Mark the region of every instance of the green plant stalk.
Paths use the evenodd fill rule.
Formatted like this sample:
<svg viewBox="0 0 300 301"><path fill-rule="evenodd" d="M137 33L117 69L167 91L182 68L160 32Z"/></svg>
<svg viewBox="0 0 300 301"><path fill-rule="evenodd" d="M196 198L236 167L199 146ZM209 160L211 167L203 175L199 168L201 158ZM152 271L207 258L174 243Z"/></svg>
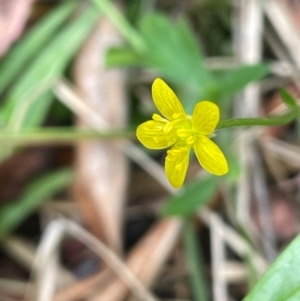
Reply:
<svg viewBox="0 0 300 301"><path fill-rule="evenodd" d="M283 125L288 123L295 119L299 114L299 110L295 108L295 110L288 112L288 113L277 116L265 118L243 118L235 119L221 120L217 126L216 129L222 129L234 127L249 126L274 126Z"/></svg>
<svg viewBox="0 0 300 301"><path fill-rule="evenodd" d="M107 0L92 0L96 7L98 7L100 11L104 13L113 23L131 45L138 53L145 52L146 48L145 44L142 38L138 33L130 24L122 14L115 6L111 1Z"/></svg>
<svg viewBox="0 0 300 301"><path fill-rule="evenodd" d="M14 229L43 202L56 194L67 187L72 183L74 176L73 170L68 168L56 170L48 174L41 176L36 180L27 185L22 195L18 199L13 202L10 202L0 208L0 240L7 236Z"/></svg>
<svg viewBox="0 0 300 301"><path fill-rule="evenodd" d="M68 128L67 129L59 128L41 128L37 129L22 129L18 132L0 131L0 145L7 145L22 146L30 144L38 145L43 144L53 144L57 143L62 144L75 143L81 140L104 139L113 139L132 138L136 137L134 131L127 129L113 129L97 131L93 130L84 130Z"/></svg>
<svg viewBox="0 0 300 301"><path fill-rule="evenodd" d="M134 130L130 129L113 129L97 131L93 130L84 130L68 128L50 128L22 129L18 132L10 131L0 131L0 145L6 145L8 144L21 146L31 144L41 144L64 143L62 144L71 143L75 143L80 140L101 139L111 139L134 138L135 136ZM264 118L248 118L221 120L216 129L221 129L244 126L273 126L286 124L297 117L297 110L279 116Z"/></svg>
<svg viewBox="0 0 300 301"><path fill-rule="evenodd" d="M207 285L205 282L203 261L202 258L202 254L197 244L197 240L195 230L191 220L187 217L184 221L184 230L185 252L186 260L190 273L192 289L193 289L194 297L196 301L210 301L207 289Z"/></svg>

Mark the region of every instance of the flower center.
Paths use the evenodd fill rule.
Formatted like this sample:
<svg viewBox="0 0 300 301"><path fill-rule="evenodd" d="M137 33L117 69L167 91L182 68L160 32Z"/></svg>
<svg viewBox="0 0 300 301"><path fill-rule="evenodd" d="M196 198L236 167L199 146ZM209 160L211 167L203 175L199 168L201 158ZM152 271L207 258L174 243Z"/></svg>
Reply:
<svg viewBox="0 0 300 301"><path fill-rule="evenodd" d="M195 143L197 135L199 135L199 134L194 128L192 124L192 116L188 115L185 116L185 118L178 118L174 120L170 121L167 119L157 114L153 114L152 118L153 118L154 121L158 121L162 123L162 130L164 134L169 135L173 137L175 143L179 143L185 145L191 146ZM173 118L177 117L176 113L175 115L174 113Z"/></svg>

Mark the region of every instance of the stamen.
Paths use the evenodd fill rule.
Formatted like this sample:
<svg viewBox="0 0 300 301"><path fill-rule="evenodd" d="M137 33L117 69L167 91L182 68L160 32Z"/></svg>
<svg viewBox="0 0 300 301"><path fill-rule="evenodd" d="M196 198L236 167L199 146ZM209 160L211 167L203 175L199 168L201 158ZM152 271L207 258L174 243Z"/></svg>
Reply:
<svg viewBox="0 0 300 301"><path fill-rule="evenodd" d="M173 119L178 119L176 118L180 117L181 113L175 113L172 115Z"/></svg>
<svg viewBox="0 0 300 301"><path fill-rule="evenodd" d="M172 126L171 122L169 122L164 126L163 131L166 135L167 134L173 129L173 124Z"/></svg>
<svg viewBox="0 0 300 301"><path fill-rule="evenodd" d="M175 155L175 156L180 154L181 152L181 150L177 149L172 149L174 150L170 150L170 154Z"/></svg>
<svg viewBox="0 0 300 301"><path fill-rule="evenodd" d="M169 161L170 162L175 161L175 159L176 158L167 156L165 160Z"/></svg>
<svg viewBox="0 0 300 301"><path fill-rule="evenodd" d="M191 136L187 138L186 143L190 145L194 143L195 141L195 137L193 136Z"/></svg>
<svg viewBox="0 0 300 301"><path fill-rule="evenodd" d="M176 160L176 156L174 156L173 151L169 150L168 149L167 154L166 160L172 162L170 161L175 161Z"/></svg>
<svg viewBox="0 0 300 301"><path fill-rule="evenodd" d="M152 117L153 120L163 122L168 122L168 120L164 118L157 114L153 114Z"/></svg>
<svg viewBox="0 0 300 301"><path fill-rule="evenodd" d="M190 131L186 129L178 129L177 132L177 136L181 138L184 138L189 136L190 135Z"/></svg>

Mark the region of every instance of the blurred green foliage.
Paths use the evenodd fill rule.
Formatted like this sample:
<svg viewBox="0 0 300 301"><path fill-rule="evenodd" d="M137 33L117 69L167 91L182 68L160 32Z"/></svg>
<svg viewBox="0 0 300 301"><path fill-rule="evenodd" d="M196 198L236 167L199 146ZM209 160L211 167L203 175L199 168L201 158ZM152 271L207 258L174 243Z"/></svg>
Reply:
<svg viewBox="0 0 300 301"><path fill-rule="evenodd" d="M169 17L160 13L145 14L141 19L139 26L139 32L144 41L146 46L146 50L142 52L138 52L130 47L122 48L114 48L107 54L107 63L108 67L124 66L138 66L152 69L168 83L173 83L174 89L183 103L187 112L191 113L194 106L200 100L207 99L215 101L222 107L222 99L233 95L244 88L250 83L258 80L266 76L269 72L269 66L266 64L260 64L248 66L241 66L231 70L223 70L217 76L208 70L205 63L205 58L200 46L188 23L185 19L180 19L176 21L172 21Z"/></svg>
<svg viewBox="0 0 300 301"><path fill-rule="evenodd" d="M204 205L215 195L217 188L218 182L216 176L208 175L207 177L196 180L191 183L187 185L183 188L168 201L165 205L162 211L164 215L169 216L176 215L174 216L188 217L194 213L200 206Z"/></svg>
<svg viewBox="0 0 300 301"><path fill-rule="evenodd" d="M230 1L210 0L201 0L201 4L190 10L190 17L194 25L197 30L198 35L201 42L206 55L211 56L228 56L232 55L233 51L231 34L232 30L232 4Z"/></svg>
<svg viewBox="0 0 300 301"><path fill-rule="evenodd" d="M208 301L210 300L207 281L205 275L205 266L203 261L203 257L198 242L197 233L191 218L185 218L184 221L183 234L184 232L185 254L185 259L191 275L190 279L191 285L193 289L194 298L195 300Z"/></svg>
<svg viewBox="0 0 300 301"><path fill-rule="evenodd" d="M72 170L68 169L61 169L50 173L40 177L28 185L22 195L18 199L11 202L1 208L0 213L0 239L2 239L17 227L29 215L43 202L47 199L58 193L63 189L69 185L70 185L73 179L73 174Z"/></svg>
<svg viewBox="0 0 300 301"><path fill-rule="evenodd" d="M281 89L280 94L282 99L285 103L285 104L293 109L298 109L298 106L296 101L292 95L284 89Z"/></svg>
<svg viewBox="0 0 300 301"><path fill-rule="evenodd" d="M252 290L243 301L296 301L300 299L300 275L299 271L300 255L300 236L297 236L275 261L266 272Z"/></svg>
<svg viewBox="0 0 300 301"><path fill-rule="evenodd" d="M92 6L88 7L79 5L77 1L66 1L53 10L25 34L0 61L0 94L1 98L0 117L0 134L14 136L18 131L25 133L24 128L35 128L34 133L43 123L48 113L53 99L51 89L54 84L63 74L70 61L86 38L89 32L99 17L99 12ZM71 181L71 171L61 170L48 175L27 186L23 195L17 200L6 206L2 206L0 210L0 234L1 238L12 230L37 208L40 202L53 195L69 185ZM9 155L13 146L4 138L0 152L0 161ZM53 137L64 133L58 127L57 132L53 131ZM20 136L20 142L25 137ZM78 132L79 139L82 134Z"/></svg>
<svg viewBox="0 0 300 301"><path fill-rule="evenodd" d="M15 67L15 73L10 73L10 77L7 81L14 79L14 83L8 92L5 98L0 111L1 115L1 119L8 128L13 129L23 127L30 127L39 125L43 122L48 111L53 97L49 91L50 88L54 83L62 74L68 63L84 40L97 19L98 13L92 8L88 8L81 13L78 17L70 19L58 32L55 26L50 27L48 23L53 24L53 19L62 21L65 16L61 11L70 13L63 5L56 10L48 17L47 30L45 30L45 20L42 27L34 28L30 34L24 37L25 41L21 45L17 45L18 49L11 53L10 58L4 58L5 63L0 70L0 78L3 78L17 56L19 62L18 69ZM28 53L27 48L29 43L27 39L37 41L41 35L48 36L46 43L42 45L40 43L34 44L30 44L33 50L32 52ZM31 63L24 68L24 65L31 55ZM17 81L15 77L16 73L21 74ZM25 56L22 56L24 50ZM65 5L69 5L68 1Z"/></svg>

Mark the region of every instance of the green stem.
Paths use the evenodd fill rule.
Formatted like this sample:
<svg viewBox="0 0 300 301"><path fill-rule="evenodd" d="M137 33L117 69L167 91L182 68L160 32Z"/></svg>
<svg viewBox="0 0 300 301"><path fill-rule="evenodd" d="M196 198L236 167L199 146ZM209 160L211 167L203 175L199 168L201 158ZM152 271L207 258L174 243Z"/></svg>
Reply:
<svg viewBox="0 0 300 301"><path fill-rule="evenodd" d="M294 110L289 112L288 113L277 116L265 118L245 118L235 119L221 120L217 126L216 128L219 129L244 126L273 126L282 125L286 124L290 122L298 116L299 112L298 110Z"/></svg>
<svg viewBox="0 0 300 301"><path fill-rule="evenodd" d="M203 259L197 241L195 230L192 221L187 218L185 219L184 228L185 252L187 262L190 274L191 279L191 283L194 295L195 300L200 301L209 301L206 280L205 282Z"/></svg>
<svg viewBox="0 0 300 301"><path fill-rule="evenodd" d="M131 138L135 137L134 131L121 129L115 130L103 130L99 131L91 130L83 130L68 128L40 128L38 129L23 129L17 132L0 131L0 145L17 145L19 146L31 144L39 145L42 144L62 144L75 143L81 140L102 139L112 139Z"/></svg>
<svg viewBox="0 0 300 301"><path fill-rule="evenodd" d="M110 139L133 138L135 137L135 131L130 129L113 129L97 131L95 130L83 130L71 128L40 128L36 129L23 129L17 132L4 130L0 132L0 146L9 144L21 146L24 145L33 144L74 143L78 142L79 140L98 139ZM266 118L247 118L223 120L218 123L217 129L245 126L270 126L283 125L289 123L298 116L298 110L294 110L282 115Z"/></svg>

